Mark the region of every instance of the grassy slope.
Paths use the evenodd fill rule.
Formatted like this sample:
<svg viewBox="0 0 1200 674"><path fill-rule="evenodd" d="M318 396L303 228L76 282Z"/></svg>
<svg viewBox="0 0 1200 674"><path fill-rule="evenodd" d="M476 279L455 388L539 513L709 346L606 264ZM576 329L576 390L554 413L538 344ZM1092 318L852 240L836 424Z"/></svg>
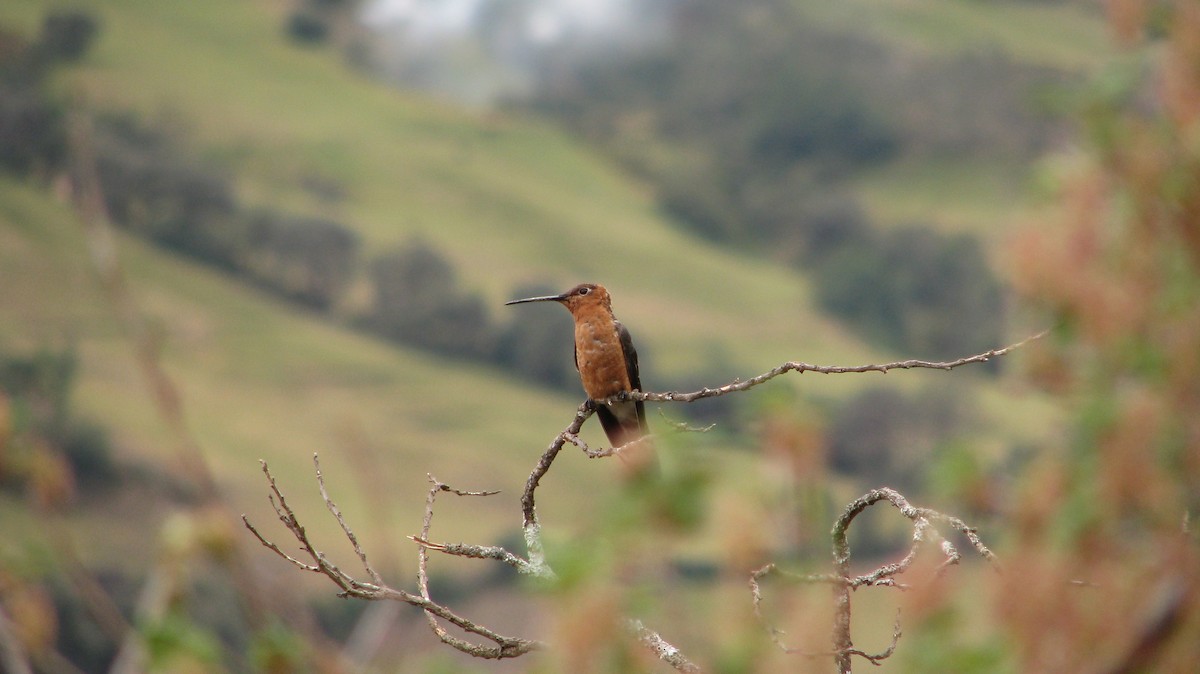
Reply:
<svg viewBox="0 0 1200 674"><path fill-rule="evenodd" d="M669 374L693 370L718 346L748 375L787 359L857 363L882 358L812 311L804 280L793 273L700 243L662 221L649 195L598 159L551 130L517 119L472 114L383 88L347 71L330 53L302 51L283 42L272 4L217 0L199 3L111 0L88 4L104 21L102 40L86 67L66 83L101 108L136 111L186 127L196 148L233 171L247 200L330 214L355 226L375 251L421 233L454 255L469 286L482 287L498 305L515 281L549 277L564 285L586 278L603 281L614 290L618 312ZM490 370L396 349L331 325L188 262L123 238L122 253L139 301L168 335L165 362L182 389L190 422L237 506L268 519L255 458L267 457L309 512L318 512L308 475L308 457L318 449L326 455L327 474L348 515L362 517L363 501L347 451L359 436L374 448L391 505L392 537L415 530L426 471L465 487L505 487L510 493L456 523L455 537L471 540L515 525L514 493L541 447L568 419L576 398L539 392ZM76 339L85 361L78 403L87 414L102 419L138 457L168 457L165 434L136 375L134 364L87 272L81 241L68 211L33 188L4 182L0 186L0 246L8 289L0 301L0 333L7 344ZM595 482L603 495L607 469L573 456L555 469L569 474L546 483L545 503L561 502L561 517L587 505L578 493L555 485ZM990 393L989 415L1043 416L1044 405ZM35 27L44 7L33 0L7 0L0 9L0 19ZM323 203L302 188L313 177L344 185L346 199ZM837 393L870 381L862 377L805 378L798 385ZM938 373L901 374L914 385ZM324 519L316 530L333 534Z"/></svg>

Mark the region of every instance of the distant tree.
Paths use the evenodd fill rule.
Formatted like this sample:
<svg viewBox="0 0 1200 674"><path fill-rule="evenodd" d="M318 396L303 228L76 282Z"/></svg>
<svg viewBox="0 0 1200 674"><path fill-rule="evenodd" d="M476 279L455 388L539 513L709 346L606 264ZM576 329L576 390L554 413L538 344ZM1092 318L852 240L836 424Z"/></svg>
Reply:
<svg viewBox="0 0 1200 674"><path fill-rule="evenodd" d="M1048 149L1056 135L1062 132L1064 124L1040 98L1052 90L1060 90L1071 79L1070 75L1046 66L1019 62L999 48L974 50L957 56L932 59L921 67L902 67L893 62L880 65L876 84L877 104L890 110L907 149L910 153L1032 160Z"/></svg>
<svg viewBox="0 0 1200 674"><path fill-rule="evenodd" d="M1005 304L1001 287L990 270L978 241L966 235L944 236L927 227L905 226L884 232L876 245L843 247L817 265L817 298L823 308L853 324L876 342L921 353L962 353L999 340L1004 328Z"/></svg>
<svg viewBox="0 0 1200 674"><path fill-rule="evenodd" d="M99 24L93 15L84 11L53 11L44 18L38 47L43 57L54 60L76 61L82 58L90 48L99 32Z"/></svg>
<svg viewBox="0 0 1200 674"><path fill-rule="evenodd" d="M48 97L38 86L11 80L0 80L0 167L17 174L22 175L49 170L61 164L65 155L65 134L62 108Z"/></svg>
<svg viewBox="0 0 1200 674"><path fill-rule="evenodd" d="M66 141L63 106L48 90L46 79L50 72L50 60L41 55L43 50L38 44L32 44L17 33L0 28L0 168L22 175L50 172L61 165L65 156Z"/></svg>
<svg viewBox="0 0 1200 674"><path fill-rule="evenodd" d="M288 35L295 42L305 45L314 45L323 43L328 39L330 32L328 20L314 12L306 10L297 10L288 17L286 30Z"/></svg>
<svg viewBox="0 0 1200 674"><path fill-rule="evenodd" d="M416 240L377 258L370 264L370 276L375 295L374 307L368 320L370 325L381 334L397 341L447 354L486 358L492 356L494 339L482 298L459 289L456 274L450 261L428 243Z"/></svg>
<svg viewBox="0 0 1200 674"><path fill-rule="evenodd" d="M250 275L290 297L319 309L328 309L338 301L352 280L358 264L359 237L353 230L344 225L327 219L284 215L276 212L262 211L250 217L246 237L246 247L241 263Z"/></svg>
<svg viewBox="0 0 1200 674"><path fill-rule="evenodd" d="M360 0L295 0L293 9L286 19L285 32L292 41L305 46L314 46L327 43L332 39L348 32L348 27L357 21L357 10Z"/></svg>
<svg viewBox="0 0 1200 674"><path fill-rule="evenodd" d="M98 129L97 149L100 179L109 212L116 223L167 246L226 268L234 268L239 254L244 247L245 226L235 218L238 207L228 175L199 161L182 149L162 131L148 128L127 117L106 119Z"/></svg>
<svg viewBox="0 0 1200 674"><path fill-rule="evenodd" d="M98 32L98 24L90 14L76 11L63 11L46 14L38 41L31 43L15 33L0 29L0 168L22 175L33 173L46 174L62 166L66 152L66 140L64 106L48 89L46 81L56 62L77 61L85 55Z"/></svg>
<svg viewBox="0 0 1200 674"><path fill-rule="evenodd" d="M966 403L957 387L942 387L926 389L915 393L905 393L891 387L873 386L862 391L838 406L833 414L828 432L831 466L839 472L869 483L887 483L906 491L919 489L935 447L960 432L969 419Z"/></svg>
<svg viewBox="0 0 1200 674"><path fill-rule="evenodd" d="M597 60L549 66L530 105L605 147L661 184L671 209L683 202L676 195L689 181L672 181L681 167L669 157L681 152L685 167L704 166L689 182L706 177L705 192L717 192L741 207L748 187L790 173L797 165L808 166L810 183L830 183L850 169L903 154L933 153L1031 159L1044 150L1062 125L1036 100L1039 93L1062 83L1068 76L1049 67L1023 63L994 48L935 56L815 20L794 3L783 0L750 0L738 3L702 0L675 5L670 39L657 49ZM684 222L701 224L704 234L750 235L755 228L711 226L707 218L697 218L692 205ZM740 210L723 206L708 216L723 219ZM721 205L711 195L695 204Z"/></svg>
<svg viewBox="0 0 1200 674"><path fill-rule="evenodd" d="M777 180L764 180L749 189L746 197L748 217L756 223L755 234L760 243L768 246L772 254L781 260L794 263L805 269L811 268L825 258L844 248L860 249L877 245L875 228L858 200L849 192L832 187L816 188L808 177L784 175Z"/></svg>

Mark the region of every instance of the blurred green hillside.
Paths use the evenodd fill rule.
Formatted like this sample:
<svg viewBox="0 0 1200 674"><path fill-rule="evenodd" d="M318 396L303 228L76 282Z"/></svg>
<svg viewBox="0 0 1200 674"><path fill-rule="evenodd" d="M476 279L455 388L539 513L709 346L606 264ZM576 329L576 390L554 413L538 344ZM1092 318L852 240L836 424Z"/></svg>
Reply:
<svg viewBox="0 0 1200 674"><path fill-rule="evenodd" d="M382 85L350 67L336 49L297 46L283 32L288 2L113 0L66 3L7 0L0 7L0 24L33 37L49 7L82 9L98 19L97 43L83 61L55 74L54 92L91 116L124 115L173 133L186 150L231 178L238 198L249 206L337 220L359 234L368 257L419 237L451 260L463 286L486 297L491 319L508 323L520 314L501 305L520 284L602 282L613 292L615 313L631 328L643 354L646 387L661 391L658 379L720 385L707 377L750 377L788 360L851 365L915 357L950 360L968 353L903 353L874 346L818 308L805 270L695 235L663 211L650 185L557 127L514 112L475 112ZM235 276L117 230L117 250L132 296L162 341L161 362L180 392L185 419L233 508L264 525L275 522L257 460L267 459L318 540L340 541L312 482L311 455L319 451L330 490L364 541L395 554L406 579L412 570L410 535L418 531L428 472L458 488L505 490L491 502L449 506L439 526L449 539L490 543L519 530L519 489L546 444L568 423L582 396L539 387L497 367L397 345L360 330L351 319L356 298L328 313L309 310ZM72 408L110 433L116 461L162 479L179 473L174 441L139 373L133 350L93 272L80 221L54 182L3 176L0 184L0 353L72 348L80 361ZM833 25L866 13L868 31L924 49L985 40L1037 64L1083 66L1100 38L1093 18L1070 7L1010 4L978 15L950 2L881 3L864 0L822 10ZM865 169L854 177L873 213L888 223L917 217L996 243L1020 210L1025 167L930 157ZM1003 369L996 375L968 371L892 373L885 382L910 392L936 390L951 380L971 403L970 447L993 463L1054 428L1055 406L1020 386ZM159 490L134 487L83 494L66 517L87 563L136 569L151 565L159 524L175 506ZM538 500L548 529L564 527L619 489L615 467L566 452ZM806 411L881 383L881 376L800 376L770 383L738 409L747 428L757 428L751 416L799 393ZM717 486L719 502L752 488L754 437L718 432L695 443L723 450L702 455L727 482ZM36 531L38 518L21 495L4 491L0 504L5 529ZM293 573L250 545L250 555L276 575ZM1045 17L1070 27L1071 39L1052 37ZM1013 342L1034 329L1017 318L1007 330ZM329 593L325 585L305 577L308 587ZM600 445L595 427L584 434Z"/></svg>

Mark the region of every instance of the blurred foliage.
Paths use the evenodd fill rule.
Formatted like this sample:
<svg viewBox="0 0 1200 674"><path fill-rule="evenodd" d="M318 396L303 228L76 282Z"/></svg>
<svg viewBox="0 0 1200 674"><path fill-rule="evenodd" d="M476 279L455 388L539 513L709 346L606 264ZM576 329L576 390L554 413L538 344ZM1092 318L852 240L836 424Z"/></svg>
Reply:
<svg viewBox="0 0 1200 674"><path fill-rule="evenodd" d="M1003 552L1006 572L994 580L991 605L1005 649L1002 657L971 658L972 648L944 637L950 629L931 625L942 662L962 662L967 671L1192 671L1200 654L1200 546L1189 518L1200 506L1200 311L1200 89L1200 6L1189 0L1158 2L1136 0L1115 4L1111 19L1115 35L1143 58L1145 77L1128 78L1125 70L1104 72L1077 103L1084 133L1082 148L1059 164L1057 209L1020 233L1012 248L1013 280L1055 328L1050 337L1030 346L1030 377L1070 403L1071 419L1061 444L1032 456L1010 498L1013 530Z"/></svg>
<svg viewBox="0 0 1200 674"><path fill-rule="evenodd" d="M359 238L353 229L330 219L290 215L266 209L248 210L237 200L231 177L216 166L199 161L165 128L150 128L129 117L109 117L99 127L97 143L98 170L110 216L119 225L160 244L226 270L237 272L288 298L319 310L333 309L346 292L358 270Z"/></svg>
<svg viewBox="0 0 1200 674"><path fill-rule="evenodd" d="M302 637L278 622L274 622L258 634L248 649L252 668L257 671L269 674L308 671L313 670L305 665L314 657L311 651Z"/></svg>
<svg viewBox="0 0 1200 674"><path fill-rule="evenodd" d="M1013 669L1009 660L1011 645L994 636L984 639L972 636L965 627L967 609L951 605L941 605L922 617L921 624L911 631L911 635L904 644L904 671L917 672L953 672L966 674L976 672L1014 673L1021 670ZM948 648L947 642L955 644Z"/></svg>
<svg viewBox="0 0 1200 674"><path fill-rule="evenodd" d="M160 244L226 270L241 274L286 297L319 310L332 310L342 298L358 273L360 241L356 232L344 224L324 218L287 214L267 209L248 209L236 197L231 177L219 167L197 160L167 128L147 126L128 116L119 116L102 119L97 132L98 169L109 213L115 223Z"/></svg>
<svg viewBox="0 0 1200 674"><path fill-rule="evenodd" d="M163 618L142 626L141 632L147 651L149 669L153 671L177 671L216 672L227 671L221 664L221 646L208 631L198 626L189 617L172 612Z"/></svg>
<svg viewBox="0 0 1200 674"><path fill-rule="evenodd" d="M77 417L71 408L70 399L76 376L77 358L71 349L56 351L43 348L30 355L0 354L0 484L25 489L37 504L46 507L62 507L74 499L77 487L98 489L116 484L118 477L107 433L92 421Z"/></svg>

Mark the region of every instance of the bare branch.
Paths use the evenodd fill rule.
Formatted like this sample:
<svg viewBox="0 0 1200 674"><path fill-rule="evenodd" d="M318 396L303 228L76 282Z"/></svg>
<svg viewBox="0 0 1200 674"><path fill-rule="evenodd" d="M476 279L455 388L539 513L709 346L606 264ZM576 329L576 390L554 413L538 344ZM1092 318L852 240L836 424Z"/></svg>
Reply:
<svg viewBox="0 0 1200 674"><path fill-rule="evenodd" d="M653 435L645 435L619 446L597 449L593 449L578 435L564 433L566 441L581 449L587 457L592 459L618 456L627 451L631 451L653 443Z"/></svg>
<svg viewBox="0 0 1200 674"><path fill-rule="evenodd" d="M539 484L541 479L549 470L556 456L570 437L577 437L584 422L594 413L595 405L590 401L586 401L579 406L573 420L566 429L557 435L543 454L528 478L522 498L523 525L526 531L537 527L537 518L534 497L534 492Z"/></svg>
<svg viewBox="0 0 1200 674"><path fill-rule="evenodd" d="M701 433L707 433L711 431L716 427L716 423L712 423L706 426L698 427L694 426L690 426L685 422L678 422L668 418L661 408L657 410L660 418L678 432Z"/></svg>
<svg viewBox="0 0 1200 674"><path fill-rule="evenodd" d="M434 543L415 536L409 536L409 538L425 548L453 556L480 559L491 559L502 562L523 573L531 573L529 563L517 555L500 546L487 546L458 543Z"/></svg>
<svg viewBox="0 0 1200 674"><path fill-rule="evenodd" d="M267 464L264 460L262 466L271 492L271 500L282 523L294 536L313 563L305 563L282 552L278 545L265 538L250 522L246 515L241 516L245 525L263 545L299 568L323 574L341 589L340 596L351 597L367 600L387 600L400 601L423 609L435 626L434 631L444 642L461 651L475 657L494 659L516 657L545 646L542 642L503 635L459 615L428 597L426 576L422 575L422 596L389 587L382 582L366 563L366 558L336 506L325 492L317 463L318 478L327 507L336 518L372 577L373 582L361 582L344 572L313 545L305 529L286 500ZM449 634L434 621L435 616L467 632L475 634L495 644L491 646L473 644ZM426 519L425 536L428 534L429 515ZM461 492L465 495L478 495L483 493Z"/></svg>
<svg viewBox="0 0 1200 674"><path fill-rule="evenodd" d="M753 609L756 617L765 628L772 640L784 653L802 655L808 657L824 657L834 655L833 651L815 652L807 651L788 645L783 641L784 631L774 626L764 613L762 606L762 594L760 581L770 575L779 575L800 583L827 583L840 586L848 584L848 579L831 574L796 574L781 570L776 563L770 563L752 572L749 582L751 590Z"/></svg>
<svg viewBox="0 0 1200 674"><path fill-rule="evenodd" d="M640 620L632 619L626 621L626 626L641 643L657 655L660 659L668 664L677 671L689 674L698 674L703 670L686 658L679 649L666 641L656 632L646 627Z"/></svg>
<svg viewBox="0 0 1200 674"><path fill-rule="evenodd" d="M243 523L260 542L263 545L274 552L279 556L304 571L321 572L321 569L317 566L307 564L285 553L273 542L265 538L249 520L247 516L243 514L242 519Z"/></svg>
<svg viewBox="0 0 1200 674"><path fill-rule="evenodd" d="M851 649L846 653L849 655L857 655L867 660L876 666L880 665L882 661L893 655L897 647L900 638L902 634L900 619L900 612L897 610L897 615L894 621L892 639L890 645L882 652L872 655L858 649Z"/></svg>
<svg viewBox="0 0 1200 674"><path fill-rule="evenodd" d="M605 404L630 400L639 400L649 402L688 402L747 390L789 372L813 372L825 374L834 374L876 372L884 373L896 369L928 369L949 370L970 364L987 362L994 358L1006 355L1030 342L1041 338L1049 333L1045 330L1011 345L950 361L929 361L912 359L881 364L873 364L854 366L820 366L797 361L790 361L764 373L746 380L737 380L717 388L704 388L686 394L674 391L661 393L637 391L617 394L601 402Z"/></svg>

